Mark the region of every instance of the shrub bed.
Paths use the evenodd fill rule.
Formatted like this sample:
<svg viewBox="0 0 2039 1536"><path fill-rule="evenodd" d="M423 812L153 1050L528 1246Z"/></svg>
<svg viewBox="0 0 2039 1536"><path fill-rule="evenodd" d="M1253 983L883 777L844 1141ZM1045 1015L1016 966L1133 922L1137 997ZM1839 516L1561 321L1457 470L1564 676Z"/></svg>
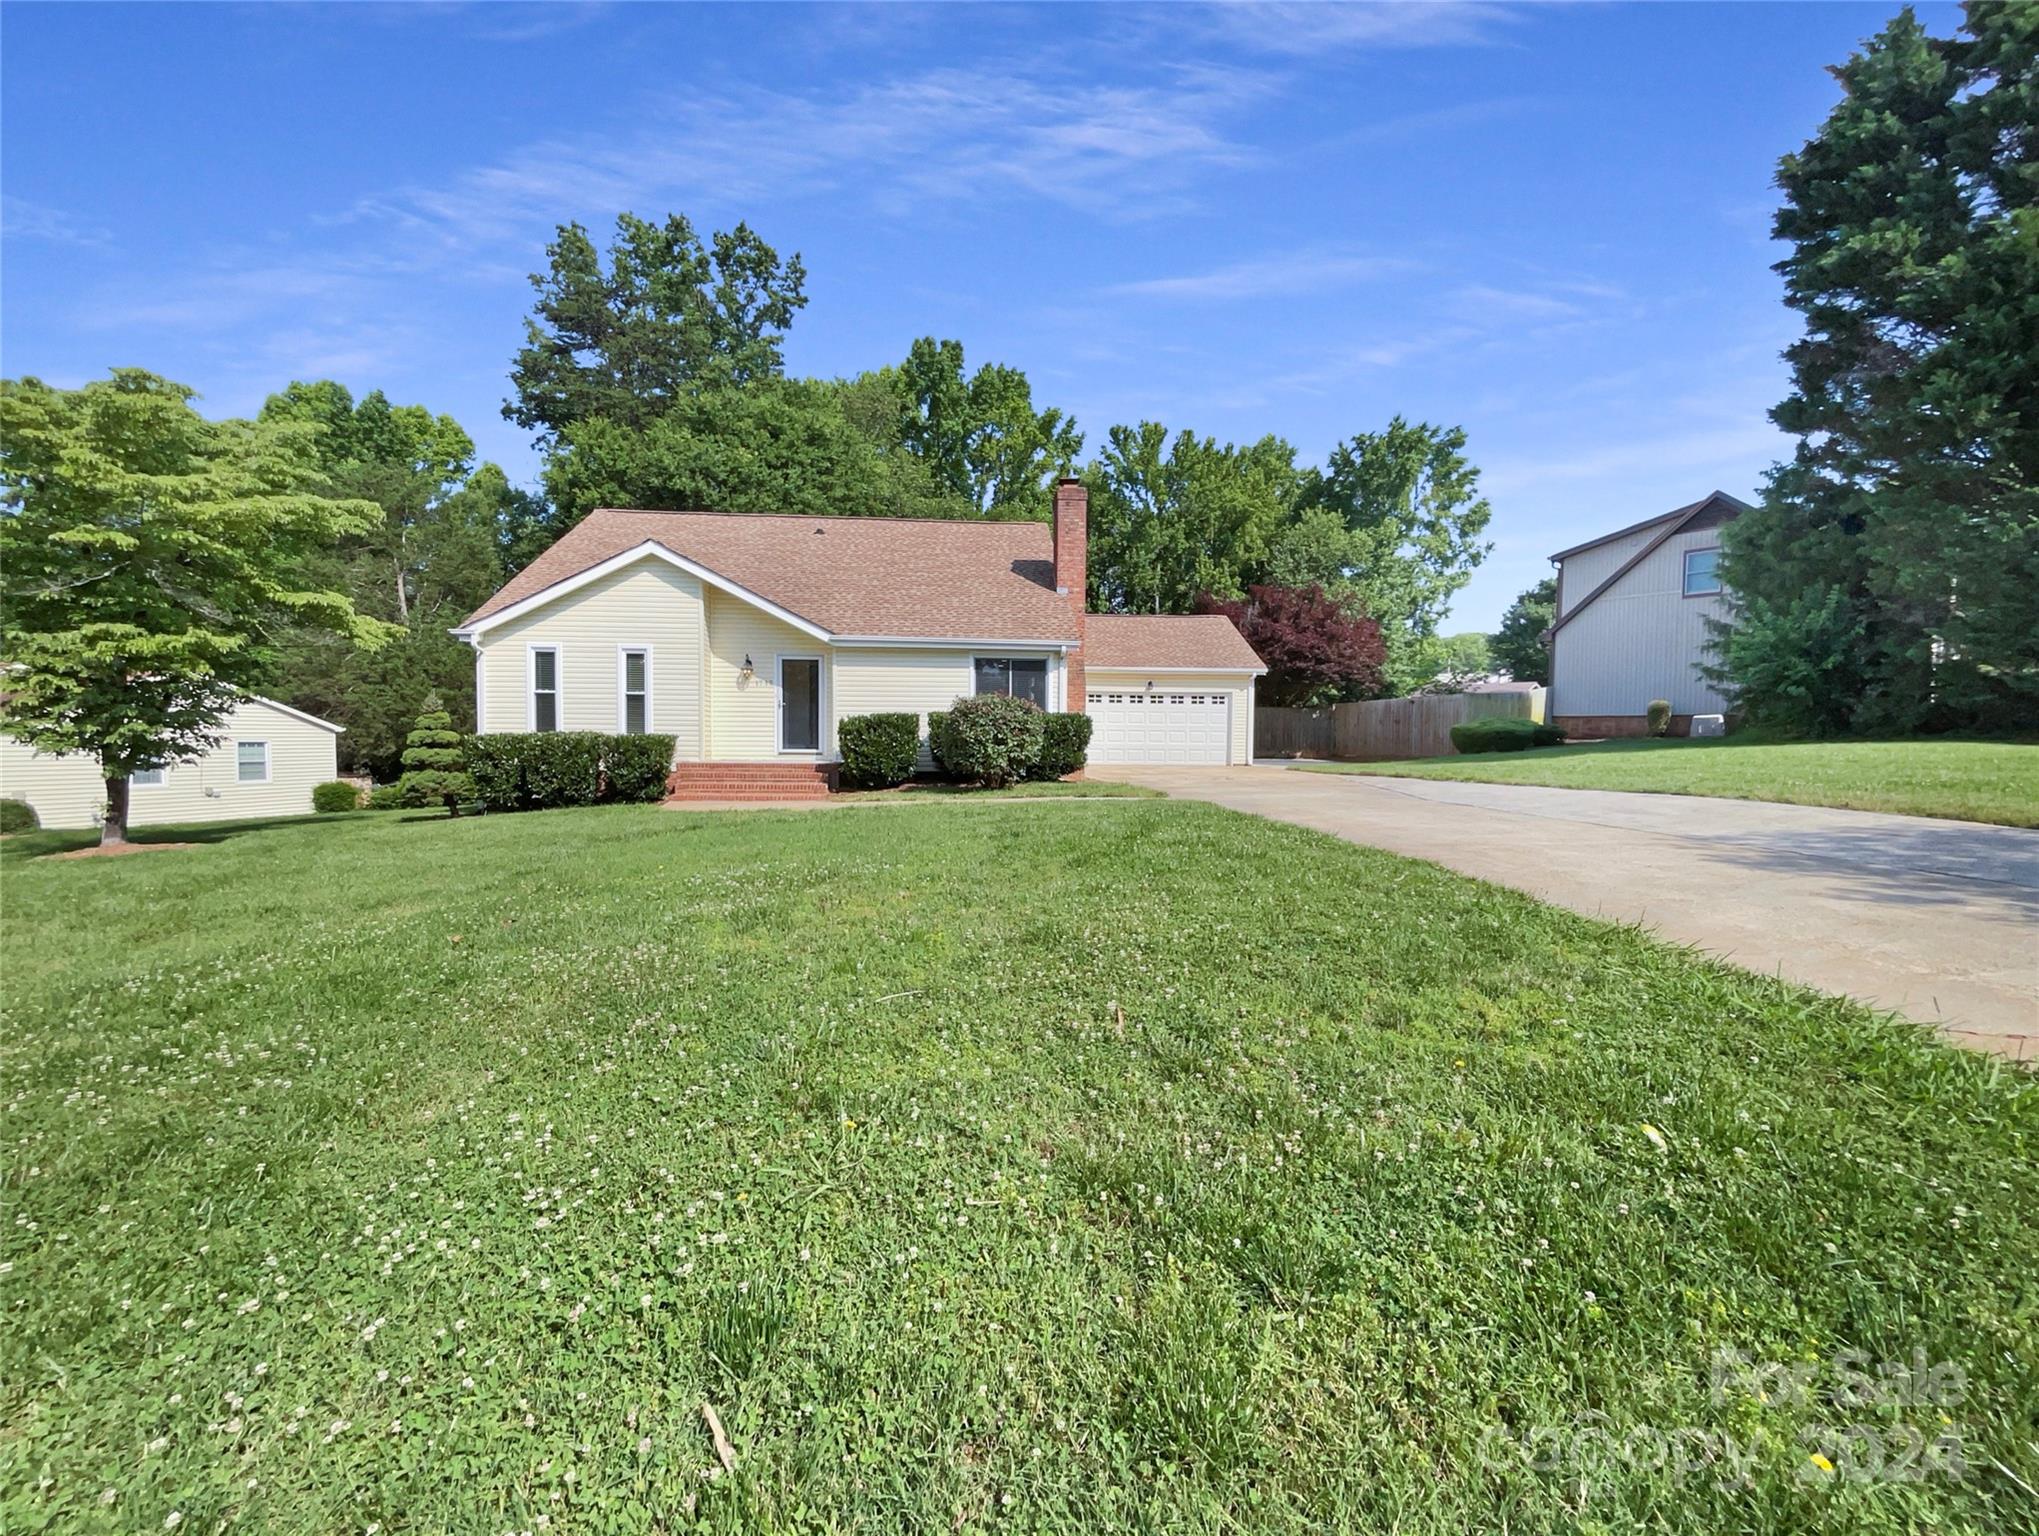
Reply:
<svg viewBox="0 0 2039 1536"><path fill-rule="evenodd" d="M1524 718L1489 718L1465 722L1451 727L1450 736L1453 746L1459 753L1468 755L1489 752L1513 752L1538 747L1562 744L1566 738L1561 729Z"/></svg>
<svg viewBox="0 0 2039 1536"><path fill-rule="evenodd" d="M855 788L878 789L895 787L911 778L917 761L919 741L919 717L912 713L876 713L844 718L838 725L842 783Z"/></svg>
<svg viewBox="0 0 2039 1536"><path fill-rule="evenodd" d="M592 732L535 732L470 736L464 742L465 760L476 798L486 811L513 811L589 805L598 803L655 801L663 796L676 740L670 735L615 735Z"/></svg>
<svg viewBox="0 0 2039 1536"><path fill-rule="evenodd" d="M323 814L349 812L359 808L361 801L361 793L356 785L343 780L335 780L321 783L315 786L312 792L313 811Z"/></svg>

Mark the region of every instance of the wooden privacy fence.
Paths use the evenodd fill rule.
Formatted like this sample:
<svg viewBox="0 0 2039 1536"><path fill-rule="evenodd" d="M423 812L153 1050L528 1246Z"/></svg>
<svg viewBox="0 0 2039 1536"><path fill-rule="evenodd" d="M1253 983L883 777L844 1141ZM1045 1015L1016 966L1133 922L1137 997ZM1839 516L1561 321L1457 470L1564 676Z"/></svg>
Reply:
<svg viewBox="0 0 2039 1536"><path fill-rule="evenodd" d="M1430 757L1451 754L1450 727L1469 720L1494 717L1545 719L1545 689L1530 692L1443 694L1341 704L1327 707L1290 709L1260 706L1255 709L1255 757L1308 757L1366 761Z"/></svg>

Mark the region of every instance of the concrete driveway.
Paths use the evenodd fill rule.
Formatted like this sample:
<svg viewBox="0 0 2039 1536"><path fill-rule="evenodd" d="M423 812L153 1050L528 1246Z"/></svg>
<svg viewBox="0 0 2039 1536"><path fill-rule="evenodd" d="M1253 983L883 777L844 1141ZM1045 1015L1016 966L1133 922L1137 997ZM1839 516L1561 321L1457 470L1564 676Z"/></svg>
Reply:
<svg viewBox="0 0 2039 1536"><path fill-rule="evenodd" d="M2039 1060L2039 832L1911 817L1722 799L1330 774L1275 768L1136 768L1113 765L1110 776L1435 862L1589 915L1636 923L1755 971L1776 974L1940 1026L1956 1041L2017 1059Z"/></svg>

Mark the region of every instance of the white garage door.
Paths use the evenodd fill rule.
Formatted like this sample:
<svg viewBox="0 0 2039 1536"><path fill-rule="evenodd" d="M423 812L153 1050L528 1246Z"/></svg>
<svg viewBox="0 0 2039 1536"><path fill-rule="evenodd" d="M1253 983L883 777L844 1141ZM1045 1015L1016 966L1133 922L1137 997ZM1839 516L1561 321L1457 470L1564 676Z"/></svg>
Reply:
<svg viewBox="0 0 2039 1536"><path fill-rule="evenodd" d="M1088 758L1093 763L1226 764L1230 735L1230 695L1225 692L1125 692L1095 691L1087 693L1087 710L1095 722Z"/></svg>

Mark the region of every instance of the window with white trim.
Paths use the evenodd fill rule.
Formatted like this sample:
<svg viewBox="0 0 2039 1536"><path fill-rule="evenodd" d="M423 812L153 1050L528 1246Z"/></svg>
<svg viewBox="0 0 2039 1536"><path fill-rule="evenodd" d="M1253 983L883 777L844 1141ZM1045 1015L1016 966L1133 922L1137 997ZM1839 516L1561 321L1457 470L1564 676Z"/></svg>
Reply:
<svg viewBox="0 0 2039 1536"><path fill-rule="evenodd" d="M1683 557L1683 594L1687 596L1720 594L1723 590L1723 583L1718 569L1721 552L1719 548L1687 550Z"/></svg>
<svg viewBox="0 0 2039 1536"><path fill-rule="evenodd" d="M531 721L533 731L550 732L559 729L559 661L557 649L548 647L531 649Z"/></svg>
<svg viewBox="0 0 2039 1536"><path fill-rule="evenodd" d="M974 665L974 691L978 694L1003 694L1028 700L1044 710L1048 708L1048 663L1043 658L1014 658L978 657Z"/></svg>
<svg viewBox="0 0 2039 1536"><path fill-rule="evenodd" d="M270 776L269 745L266 741L236 741L236 759L237 781L243 783L258 783L267 782Z"/></svg>
<svg viewBox="0 0 2039 1536"><path fill-rule="evenodd" d="M643 734L649 731L649 652L647 648L636 647L622 649L619 654L619 728L622 734Z"/></svg>
<svg viewBox="0 0 2039 1536"><path fill-rule="evenodd" d="M166 769L160 768L137 770L129 775L130 788L145 788L162 787L166 781Z"/></svg>

